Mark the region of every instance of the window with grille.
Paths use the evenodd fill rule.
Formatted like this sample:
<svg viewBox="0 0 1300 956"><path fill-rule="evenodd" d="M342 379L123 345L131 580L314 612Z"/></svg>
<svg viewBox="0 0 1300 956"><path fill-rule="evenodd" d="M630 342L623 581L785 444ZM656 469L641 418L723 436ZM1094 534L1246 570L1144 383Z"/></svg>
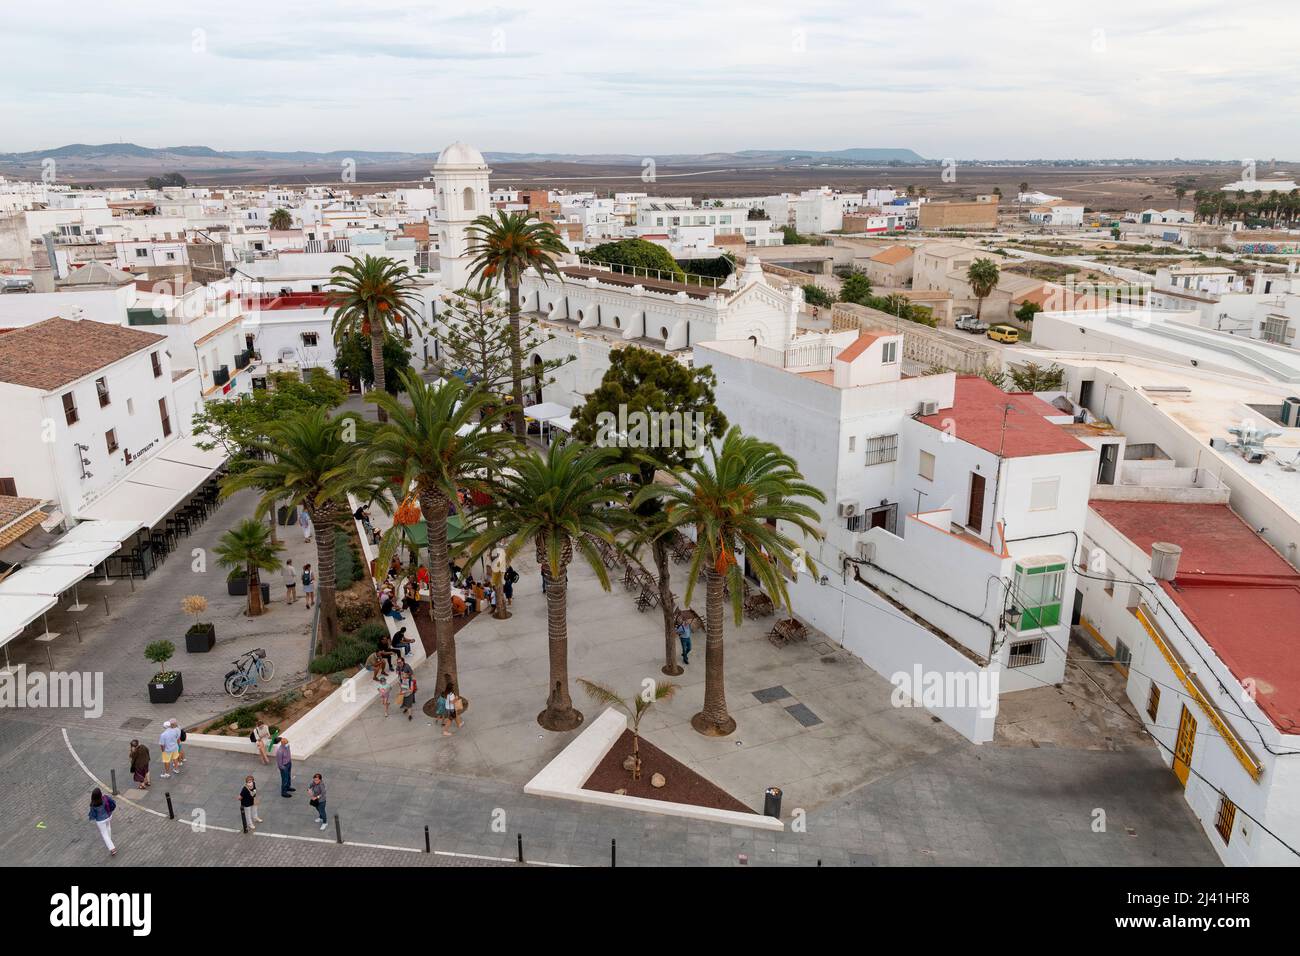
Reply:
<svg viewBox="0 0 1300 956"><path fill-rule="evenodd" d="M1146 709L1147 714L1153 722L1157 720L1160 698L1161 694L1159 685L1152 681L1150 687Z"/></svg>
<svg viewBox="0 0 1300 956"><path fill-rule="evenodd" d="M100 406L104 407L109 405L111 401L109 390L106 382L106 378L101 377L94 380Z"/></svg>
<svg viewBox="0 0 1300 956"><path fill-rule="evenodd" d="M306 347L316 347L318 344L318 333L312 332L303 332L301 335L302 344Z"/></svg>
<svg viewBox="0 0 1300 956"><path fill-rule="evenodd" d="M1262 331L1262 338L1268 342L1283 344L1287 342L1288 319L1276 317L1269 317L1264 320Z"/></svg>
<svg viewBox="0 0 1300 956"><path fill-rule="evenodd" d="M896 461L898 449L898 435L893 434L866 438L865 446L865 464L869 466Z"/></svg>
<svg viewBox="0 0 1300 956"><path fill-rule="evenodd" d="M1045 640L1040 638L1035 640L1014 642L1010 645L1008 661L1008 667L1012 668L1028 666L1042 663L1044 659Z"/></svg>
<svg viewBox="0 0 1300 956"><path fill-rule="evenodd" d="M1115 663L1119 666L1126 668L1130 667L1132 654L1131 649L1121 640L1116 639Z"/></svg>
<svg viewBox="0 0 1300 956"><path fill-rule="evenodd" d="M74 396L72 392L62 394L62 401L66 422L69 426L75 424L79 418Z"/></svg>
<svg viewBox="0 0 1300 956"><path fill-rule="evenodd" d="M1236 805L1225 795L1221 793L1216 818L1215 829L1227 845L1230 841L1233 827L1235 820Z"/></svg>

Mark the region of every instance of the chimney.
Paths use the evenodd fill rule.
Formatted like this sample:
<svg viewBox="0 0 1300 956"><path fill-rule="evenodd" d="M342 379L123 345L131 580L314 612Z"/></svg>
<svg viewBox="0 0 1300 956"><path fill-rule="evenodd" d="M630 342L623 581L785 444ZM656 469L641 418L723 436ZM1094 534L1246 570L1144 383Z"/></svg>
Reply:
<svg viewBox="0 0 1300 956"><path fill-rule="evenodd" d="M1156 542L1152 544L1151 555L1151 574L1158 581L1173 581L1176 576L1179 562L1183 549L1178 545L1166 542Z"/></svg>

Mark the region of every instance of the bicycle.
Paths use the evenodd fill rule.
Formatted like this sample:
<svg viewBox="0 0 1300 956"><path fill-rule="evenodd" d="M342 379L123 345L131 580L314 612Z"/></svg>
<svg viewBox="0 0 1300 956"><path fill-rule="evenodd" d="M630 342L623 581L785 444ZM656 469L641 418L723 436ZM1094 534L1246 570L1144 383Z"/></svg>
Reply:
<svg viewBox="0 0 1300 956"><path fill-rule="evenodd" d="M258 648L244 654L237 660L233 662L237 669L227 673L224 680L224 689L232 697L241 697L247 692L248 688L270 680L274 675L274 664L267 658L264 649Z"/></svg>

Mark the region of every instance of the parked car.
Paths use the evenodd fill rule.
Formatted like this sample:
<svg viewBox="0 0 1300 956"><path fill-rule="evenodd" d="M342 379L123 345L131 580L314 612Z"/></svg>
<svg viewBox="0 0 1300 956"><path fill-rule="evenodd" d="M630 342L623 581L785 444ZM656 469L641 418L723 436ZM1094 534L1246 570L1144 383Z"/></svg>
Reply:
<svg viewBox="0 0 1300 956"><path fill-rule="evenodd" d="M991 340L1012 344L1017 343L1020 335L1019 330L1014 327L1003 324L996 324L989 327L986 334Z"/></svg>
<svg viewBox="0 0 1300 956"><path fill-rule="evenodd" d="M0 293L19 292L33 292L34 284L31 276L0 276Z"/></svg>
<svg viewBox="0 0 1300 956"><path fill-rule="evenodd" d="M975 333L985 333L989 328L988 324L977 318L975 314L971 313L963 313L957 319L954 326L959 330Z"/></svg>

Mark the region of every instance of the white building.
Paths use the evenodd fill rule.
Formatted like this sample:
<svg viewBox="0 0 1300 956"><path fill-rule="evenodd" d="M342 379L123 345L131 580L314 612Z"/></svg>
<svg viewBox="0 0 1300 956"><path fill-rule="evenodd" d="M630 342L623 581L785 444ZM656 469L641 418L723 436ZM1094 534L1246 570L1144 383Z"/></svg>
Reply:
<svg viewBox="0 0 1300 956"><path fill-rule="evenodd" d="M1031 222L1042 225L1071 226L1081 226L1083 222L1084 205L1066 200L1058 199L1034 207L1030 210L1028 215Z"/></svg>

